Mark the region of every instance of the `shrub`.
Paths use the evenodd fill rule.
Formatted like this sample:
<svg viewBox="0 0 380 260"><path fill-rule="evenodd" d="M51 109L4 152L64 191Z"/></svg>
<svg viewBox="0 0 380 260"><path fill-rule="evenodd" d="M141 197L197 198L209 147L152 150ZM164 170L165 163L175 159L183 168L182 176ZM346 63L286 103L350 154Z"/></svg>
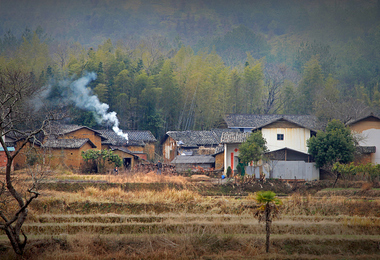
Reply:
<svg viewBox="0 0 380 260"><path fill-rule="evenodd" d="M228 166L226 174L227 174L227 177L231 177L232 173L232 170L230 166Z"/></svg>

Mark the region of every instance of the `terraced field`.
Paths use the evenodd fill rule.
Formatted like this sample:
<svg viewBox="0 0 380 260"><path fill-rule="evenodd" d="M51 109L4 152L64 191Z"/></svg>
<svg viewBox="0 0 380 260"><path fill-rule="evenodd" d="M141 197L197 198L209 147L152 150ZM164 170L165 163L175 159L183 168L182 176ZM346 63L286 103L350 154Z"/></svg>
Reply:
<svg viewBox="0 0 380 260"><path fill-rule="evenodd" d="M254 218L252 213L256 206L252 194L241 189L239 185L196 183L183 180L154 180L155 176L151 175L152 183L143 183L116 181L93 181L59 182L52 179L42 187L42 196L31 205L29 218L23 228L29 239L24 259L380 259L380 200L376 189L365 191L359 188L349 189L322 190L313 194L290 193L281 197L283 202L280 219L275 220L272 225L271 245L269 253L265 253L265 227ZM0 236L0 259L16 259L3 232ZM207 196L210 190L214 194L224 191L229 194ZM268 187L277 185L272 183Z"/></svg>

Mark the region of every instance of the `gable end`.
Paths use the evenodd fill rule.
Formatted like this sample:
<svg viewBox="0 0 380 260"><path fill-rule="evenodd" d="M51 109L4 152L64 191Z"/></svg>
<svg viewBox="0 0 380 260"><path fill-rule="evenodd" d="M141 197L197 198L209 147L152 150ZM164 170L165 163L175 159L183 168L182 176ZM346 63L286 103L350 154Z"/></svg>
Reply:
<svg viewBox="0 0 380 260"><path fill-rule="evenodd" d="M283 119L280 120L276 121L269 124L265 126L262 127L264 128L305 128L296 124Z"/></svg>

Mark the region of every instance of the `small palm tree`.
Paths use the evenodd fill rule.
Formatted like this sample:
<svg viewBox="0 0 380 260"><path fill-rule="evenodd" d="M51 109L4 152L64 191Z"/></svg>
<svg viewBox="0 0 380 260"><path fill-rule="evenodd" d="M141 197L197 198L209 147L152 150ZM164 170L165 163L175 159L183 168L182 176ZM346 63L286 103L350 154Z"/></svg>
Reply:
<svg viewBox="0 0 380 260"><path fill-rule="evenodd" d="M278 217L279 213L279 208L278 206L282 204L281 200L277 198L275 193L271 191L260 191L256 193L255 201L256 200L260 205L260 206L257 210L254 215L259 221L260 222L264 222L265 220L266 226L266 251L268 254L269 250L269 244L271 229L271 224L273 219Z"/></svg>

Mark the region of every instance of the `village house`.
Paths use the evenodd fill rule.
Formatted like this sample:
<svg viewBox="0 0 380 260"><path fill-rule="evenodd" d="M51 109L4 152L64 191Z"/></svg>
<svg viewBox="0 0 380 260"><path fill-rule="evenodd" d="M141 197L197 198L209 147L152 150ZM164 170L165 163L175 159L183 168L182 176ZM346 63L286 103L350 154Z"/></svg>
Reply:
<svg viewBox="0 0 380 260"><path fill-rule="evenodd" d="M380 145L380 117L376 116L372 113L368 115L351 121L346 124L351 130L355 134L359 134L359 145L357 148L357 154L360 156L357 156L356 163L360 163L364 164L368 163L379 164L380 162L380 151L379 153Z"/></svg>
<svg viewBox="0 0 380 260"><path fill-rule="evenodd" d="M173 161L177 155L186 155L190 156L197 155L197 151L200 147L209 148L214 148L218 146L220 142L214 132L210 131L192 131L170 131L166 133L161 143L162 145L162 151L163 159L164 163L169 163ZM213 149L210 153L211 154L215 153Z"/></svg>
<svg viewBox="0 0 380 260"><path fill-rule="evenodd" d="M199 166L203 169L208 170L214 168L215 163L215 159L213 156L209 155L197 155L191 156L183 155L179 155L174 158L174 160L170 163L176 166L176 170L182 172L190 170L196 170Z"/></svg>
<svg viewBox="0 0 380 260"><path fill-rule="evenodd" d="M133 168L137 163L139 159L139 156L135 153L129 150L127 147L129 140L128 140L122 136L119 135L112 130L106 129L108 130L98 130L103 138L102 143L102 150L106 149L110 149L122 159L124 168L127 169L133 169Z"/></svg>
<svg viewBox="0 0 380 260"><path fill-rule="evenodd" d="M80 168L83 163L83 159L81 153L90 149L101 150L101 146L102 138L100 132L97 131L85 126L61 124L53 124L49 130L49 135L44 138L43 145L44 149L47 149L49 153L50 164L53 168L61 164L70 168L76 169Z"/></svg>
<svg viewBox="0 0 380 260"><path fill-rule="evenodd" d="M47 135L40 138L39 142L33 143L29 142L26 146L15 159L15 164L18 168L22 168L26 166L27 158L31 150L41 154L46 153L47 155L44 161L54 167L60 165L78 169L83 164L83 160L81 153L91 149L97 150L110 149L123 160L124 167L128 168L133 167L140 158L145 159L150 158L154 158L155 138L149 131L126 131L130 137L128 141L111 130L94 130L86 126L72 125L54 123L46 129Z"/></svg>
<svg viewBox="0 0 380 260"><path fill-rule="evenodd" d="M82 165L83 159L81 153L86 151L90 149L97 149L93 142L88 138L79 138L77 139L71 138L69 139L49 139L45 141L43 145L44 149L48 152L47 160L48 164L52 167L56 167L60 165L66 166L70 168L74 168L78 169Z"/></svg>
<svg viewBox="0 0 380 260"><path fill-rule="evenodd" d="M26 166L28 153L30 157L31 151L37 153L46 155L44 159L46 163L53 167L60 165L75 169L77 169L83 164L83 159L81 155L82 151L86 151L90 149L101 150L101 145L102 139L101 134L97 131L85 126L52 123L46 130L47 135L40 138L39 142L33 143L29 142L27 146L15 157L15 165L21 168Z"/></svg>
<svg viewBox="0 0 380 260"><path fill-rule="evenodd" d="M174 160L177 155L185 155L189 156L198 155L213 155L217 152L219 154L222 150L219 149L221 137L224 132L230 132L236 130L226 129L213 129L209 131L171 131L167 132L161 142L163 159L165 163L169 163Z"/></svg>
<svg viewBox="0 0 380 260"><path fill-rule="evenodd" d="M60 139L89 139L94 145L96 150L101 150L101 144L102 140L101 133L98 131L90 128L86 126L82 126L71 124L63 124L53 123L47 130L47 135L44 139L44 143L49 140Z"/></svg>
<svg viewBox="0 0 380 260"><path fill-rule="evenodd" d="M224 118L228 127L234 129L239 129L240 132L227 132L222 135L221 142L224 146L224 172L229 167L236 172L239 161L239 145L245 141L250 133L258 130L262 131L262 134L266 141L269 152L267 155L272 157L276 163L276 167L273 162L272 165L257 165L262 167L246 166L246 173L258 176L259 172L264 172L266 176L271 178L294 179L294 178L311 180L312 179L319 179L319 172L312 160L311 156L308 154L307 141L310 137L316 135L317 129L317 121L314 116L304 115L228 115Z"/></svg>
<svg viewBox="0 0 380 260"><path fill-rule="evenodd" d="M123 130L123 134L124 133L128 134L128 142L126 146L132 153L138 156L142 159L144 159L150 161L154 161L156 156L155 157L155 152L156 144L157 140L151 132L147 130Z"/></svg>

